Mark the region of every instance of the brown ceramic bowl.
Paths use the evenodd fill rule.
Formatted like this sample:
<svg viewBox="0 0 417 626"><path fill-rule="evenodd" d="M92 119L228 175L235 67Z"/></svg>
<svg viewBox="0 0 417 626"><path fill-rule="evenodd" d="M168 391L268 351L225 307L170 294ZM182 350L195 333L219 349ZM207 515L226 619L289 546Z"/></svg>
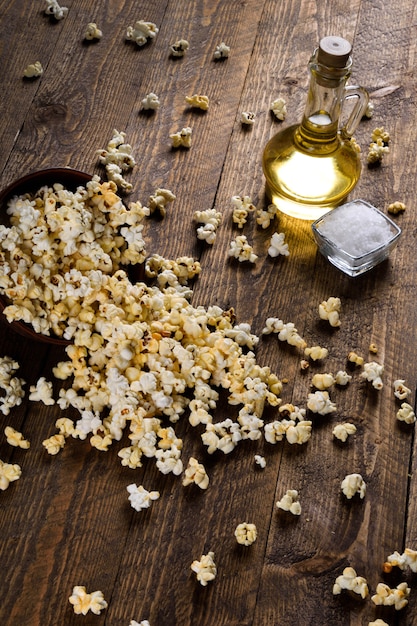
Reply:
<svg viewBox="0 0 417 626"><path fill-rule="evenodd" d="M69 168L54 168L33 172L26 175L13 182L0 192L0 224L8 225L8 217L6 212L8 200L14 196L36 191L46 184L50 186L56 183L61 183L66 188L74 192L78 186L85 186L87 182L93 177L89 174ZM31 326L21 321L14 321L9 324L10 328L19 334L27 338L37 340L46 343L60 345L66 345L70 342L62 338L52 335L48 336L35 332ZM0 294L0 312L2 313L4 309L9 303L5 297Z"/></svg>

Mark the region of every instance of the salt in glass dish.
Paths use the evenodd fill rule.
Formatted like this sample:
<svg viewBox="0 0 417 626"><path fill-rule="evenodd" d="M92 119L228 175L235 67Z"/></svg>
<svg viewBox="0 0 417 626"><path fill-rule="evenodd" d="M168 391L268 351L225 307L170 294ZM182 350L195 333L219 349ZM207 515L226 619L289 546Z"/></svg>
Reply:
<svg viewBox="0 0 417 626"><path fill-rule="evenodd" d="M374 267L387 258L391 251L397 243L402 230L388 217L373 205L366 201L358 199L336 207L312 223L313 234L321 253L337 268L352 277L360 275Z"/></svg>

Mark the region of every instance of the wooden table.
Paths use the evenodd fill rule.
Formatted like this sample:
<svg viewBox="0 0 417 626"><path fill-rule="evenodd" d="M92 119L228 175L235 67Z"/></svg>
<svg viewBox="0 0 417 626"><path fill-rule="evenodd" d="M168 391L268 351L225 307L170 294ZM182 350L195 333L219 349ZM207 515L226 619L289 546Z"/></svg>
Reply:
<svg viewBox="0 0 417 626"><path fill-rule="evenodd" d="M266 0L202 0L150 2L67 0L68 15L58 22L44 14L44 1L0 0L2 90L0 133L0 187L33 170L66 166L106 177L96 155L118 128L132 145L137 165L127 176L134 186L128 200L146 201L158 186L172 190L176 197L163 220L146 222L147 252L174 259L184 255L200 259L202 271L194 286L192 305L234 307L238 323L247 322L260 338L255 358L285 381L281 400L305 408L313 374L346 369L349 350L384 365L383 390L375 391L354 369L348 388L330 391L338 410L326 418L314 415L311 441L304 445L242 441L231 454L207 454L198 429L190 426L185 415L174 427L182 441L184 466L192 455L205 465L210 478L208 490L182 486L182 476L163 475L149 458L136 471L122 466L117 453L127 442L127 435L104 452L91 448L89 441L71 440L57 456L48 455L41 442L56 433L55 421L64 415L76 421L78 412L27 400L29 388L42 376L53 381L56 399L62 383L52 377L52 368L66 357L63 348L21 338L1 319L1 356L9 355L20 364L18 375L26 381L24 402L1 419L0 459L21 465L22 477L0 494L0 622L2 626L99 624L128 626L131 620L149 620L151 626L366 625L379 617L391 625L417 624L417 580L409 571L386 576L381 565L392 552L417 547L414 425L399 424L392 381L403 378L412 391L408 401L414 405L417 353L415 337L417 282L415 207L416 10L411 0L383 3L377 0L320 3ZM330 265L318 252L307 223L282 218L265 230L257 227L253 213L243 231L259 257L254 265L228 261L229 243L239 232L232 223L232 195L248 195L257 207L267 206L260 156L268 139L284 126L301 119L308 84L307 63L321 36L338 33L354 43L354 68L351 82L365 85L375 106L374 119L362 122L355 136L362 147L363 175L351 198L364 198L385 211L392 201L403 201L408 209L396 218L404 233L390 259L363 276L352 280ZM271 337L260 337L267 317L293 322L308 344L328 347L328 358L302 372L299 351ZM109 606L98 615L76 616L68 600L75 584L102 591ZM374 605L370 598L381 580L393 587L405 579L411 588L408 606L401 611ZM332 595L333 582L348 565L367 579L371 595L364 600L347 594ZM210 208L222 212L223 220L212 248L197 241L194 211ZM390 151L379 168L369 169L365 162L372 129L383 126L391 133ZM142 513L131 509L126 488L132 482L160 492L160 498ZM141 19L155 23L160 32L143 48L125 40L126 28ZM190 563L213 550L218 576L205 587L199 584ZM342 299L341 326L335 330L318 317L318 304L332 296ZM361 473L367 485L366 497L348 500L341 494L340 483L350 473ZM275 505L288 489L298 489L302 509L300 517L280 510ZM256 523L258 538L251 547L237 545L233 532L240 522ZM272 259L266 254L273 231L284 232L291 256ZM32 442L29 451L9 446L2 431L10 424ZM191 149L173 150L169 134L192 126ZM336 424L347 421L356 424L357 432L340 446L331 433ZM283 124L272 117L269 104L280 95L287 101L288 117ZM195 93L207 95L211 105L206 113L189 108L184 97ZM149 115L142 110L140 101L151 91L160 96L160 109ZM168 47L182 37L191 44L184 58L171 58ZM87 23L95 21L104 34L99 42L82 41ZM40 60L45 72L38 80L22 79L25 66ZM213 53L222 41L230 45L230 57L214 62ZM236 416L236 407L219 406L214 421ZM252 127L241 125L243 110L257 114ZM264 470L254 463L255 453L266 457ZM277 418L277 408L265 414L265 423ZM370 343L378 347L377 355L369 352Z"/></svg>

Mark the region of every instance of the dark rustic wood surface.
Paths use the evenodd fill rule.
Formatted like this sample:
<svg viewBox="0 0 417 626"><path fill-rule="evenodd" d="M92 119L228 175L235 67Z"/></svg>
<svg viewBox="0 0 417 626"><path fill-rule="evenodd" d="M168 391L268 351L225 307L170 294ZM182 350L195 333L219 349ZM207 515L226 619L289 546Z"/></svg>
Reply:
<svg viewBox="0 0 417 626"><path fill-rule="evenodd" d="M139 470L123 469L117 456L120 443L101 453L84 441L71 441L58 456L48 456L41 442L54 433L60 408L26 400L1 419L0 460L21 464L23 477L0 494L0 625L5 626L107 625L128 626L131 620L149 620L151 626L288 626L365 626L377 617L401 626L417 624L417 583L415 575L403 574L411 586L410 605L399 613L347 595L332 596L333 581L348 564L367 579L372 593L383 578L382 563L394 550L417 549L417 525L414 426L401 427L395 418L397 407L391 381L403 377L414 395L417 377L416 314L417 274L415 202L416 12L412 0L293 1L259 0L115 1L67 0L68 15L59 23L45 16L42 0L0 0L0 187L38 168L65 166L103 175L95 152L106 145L114 127L125 132L138 162L129 177L134 186L130 198L145 201L158 185L171 189L177 198L166 219L146 229L147 251L171 258L186 254L200 259L203 270L194 288L193 304L234 307L239 322L248 322L259 336L267 316L293 321L309 345L327 345L330 357L321 365L301 373L298 353L270 337L259 341L256 358L286 380L281 399L305 407L312 372L345 369L347 351L355 350L370 361L369 344L378 345L377 360L384 365L384 388L373 394L356 373L348 388L334 392L338 413L314 422L312 439L305 446L242 442L231 455L207 455L198 435L183 419L175 428L184 439L184 460L193 453L206 465L211 478L208 491L182 486L180 477L161 475L151 459ZM278 230L285 232L292 255L273 260L265 254L275 225L264 231L251 219L244 231L260 256L253 268L226 261L228 246L236 231L231 222L231 196L248 195L258 207L266 203L260 157L266 141L283 126L270 115L270 102L280 95L288 101L286 125L300 120L306 96L308 58L322 36L336 33L354 42L354 68L351 80L368 88L375 106L374 119L362 122L356 134L365 160L372 128L383 125L391 134L390 152L379 169L366 168L352 197L363 197L385 211L390 202L401 199L409 208L397 218L404 235L387 262L353 281L328 264L317 251L307 224L280 218ZM27 388L42 376L52 379L52 367L65 356L61 348L21 338L0 320L0 352L17 360ZM197 244L193 212L215 206L225 216L212 249ZM68 600L74 585L85 585L88 591L102 590L109 607L99 615L76 616ZM149 509L136 514L127 501L126 486L132 481L160 491L162 497ZM141 18L160 27L156 39L141 49L125 40L125 28ZM218 567L217 578L204 589L190 570L191 561L212 550ZM361 472L368 486L364 501L346 501L340 493L340 481L349 472ZM342 298L342 326L335 331L318 319L318 304L332 295ZM288 488L299 489L302 506L300 518L279 511L274 504ZM238 547L233 532L242 520L256 523L259 539L249 548ZM357 424L357 433L344 445L335 445L331 428L345 419ZM189 125L194 129L191 150L172 150L169 134ZM9 447L3 431L8 424L21 431L32 442L29 451ZM190 111L183 98L198 92L211 98L208 113ZM141 113L140 100L151 91L158 93L162 107L152 115ZM83 43L84 27L93 20L105 33L98 43ZM181 37L191 43L185 58L171 59L168 46ZM23 68L38 59L46 70L39 80L23 80ZM229 59L214 63L213 49L223 40L232 48ZM256 123L248 130L239 121L242 110L255 111ZM254 453L266 455L266 469L255 468ZM218 411L217 419L226 419L226 409Z"/></svg>

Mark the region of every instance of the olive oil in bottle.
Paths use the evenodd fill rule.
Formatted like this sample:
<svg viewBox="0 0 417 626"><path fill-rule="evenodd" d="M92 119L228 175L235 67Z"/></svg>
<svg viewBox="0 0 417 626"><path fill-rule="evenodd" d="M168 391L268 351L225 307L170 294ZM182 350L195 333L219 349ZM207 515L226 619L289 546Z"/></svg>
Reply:
<svg viewBox="0 0 417 626"><path fill-rule="evenodd" d="M368 103L368 94L362 87L346 86L352 64L350 44L344 39L332 36L324 38L310 60L310 85L302 123L294 125L276 134L266 145L263 156L263 168L266 181L266 190L272 202L284 213L297 218L314 220L344 201L359 179L361 168L360 156L351 139L352 135L365 111ZM346 124L339 128L343 101L356 98L355 105Z"/></svg>

